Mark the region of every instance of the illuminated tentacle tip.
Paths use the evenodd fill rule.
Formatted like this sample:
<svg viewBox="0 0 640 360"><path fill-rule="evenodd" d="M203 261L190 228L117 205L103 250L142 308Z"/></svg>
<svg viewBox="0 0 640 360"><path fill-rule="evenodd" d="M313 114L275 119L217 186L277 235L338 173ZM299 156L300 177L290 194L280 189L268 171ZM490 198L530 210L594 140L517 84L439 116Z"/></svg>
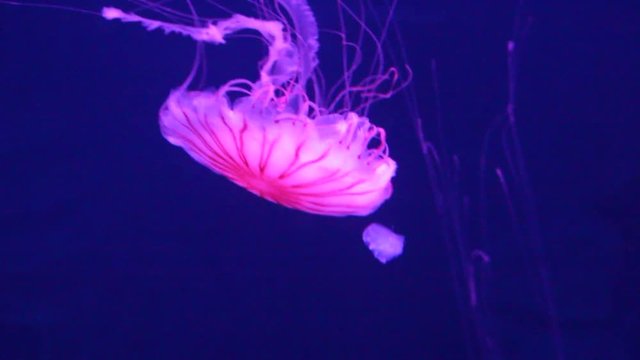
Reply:
<svg viewBox="0 0 640 360"><path fill-rule="evenodd" d="M399 256L403 253L404 243L404 236L401 235L394 232L383 225L376 223L371 223L363 232L362 236L364 242L376 258L379 261L384 264L393 259Z"/></svg>
<svg viewBox="0 0 640 360"><path fill-rule="evenodd" d="M121 10L117 8L113 7L103 7L101 14L104 18L108 20L119 19L123 17L125 13Z"/></svg>

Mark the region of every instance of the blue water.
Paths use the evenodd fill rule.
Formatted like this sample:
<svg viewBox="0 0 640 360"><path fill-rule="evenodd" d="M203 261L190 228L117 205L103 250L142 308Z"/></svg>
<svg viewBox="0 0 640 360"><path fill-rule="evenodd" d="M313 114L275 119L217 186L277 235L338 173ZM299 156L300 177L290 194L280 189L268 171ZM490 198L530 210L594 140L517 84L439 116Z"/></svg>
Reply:
<svg viewBox="0 0 640 360"><path fill-rule="evenodd" d="M68 12L0 5L0 359L485 359L461 327L470 314L459 309L449 259L416 135L401 95L372 107L371 119L387 129L391 152L399 167L393 197L371 218L327 218L289 210L265 201L215 175L161 138L156 115L169 90L182 82L192 63L194 48L192 41ZM518 92L518 129L538 211L543 244L562 341L561 351L549 342L548 309L530 298L528 286L536 280L520 263L529 256L509 237L507 221L492 222L492 234L499 234L484 248L493 258L487 321L502 359L553 359L563 352L566 359L640 359L640 348L633 334L640 331L640 227L640 148L638 141L640 62L638 6L632 2L601 1L584 4L534 3L525 9L533 20L520 57ZM477 206L478 155L484 136L506 101L506 42L511 36L514 6L509 2L400 1L396 18L403 34L421 110L429 133L435 109L430 61L437 58L444 124L444 146L461 159L463 190ZM224 48L208 48L210 82L215 85L236 75L254 76L262 48L246 39ZM384 223L406 236L405 254L384 266L374 259L359 237L370 220ZM505 215L501 191L490 192L492 211ZM311 1L320 22L333 15L323 1ZM321 48L320 64L338 56L338 48Z"/></svg>

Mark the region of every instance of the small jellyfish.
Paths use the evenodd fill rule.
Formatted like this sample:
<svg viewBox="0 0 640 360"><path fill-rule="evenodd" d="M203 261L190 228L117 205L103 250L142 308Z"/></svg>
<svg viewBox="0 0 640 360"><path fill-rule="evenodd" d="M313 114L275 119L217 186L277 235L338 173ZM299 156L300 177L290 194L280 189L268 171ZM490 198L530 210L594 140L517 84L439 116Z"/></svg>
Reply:
<svg viewBox="0 0 640 360"><path fill-rule="evenodd" d="M373 254L380 262L384 264L402 254L404 245L404 236L393 232L393 231L382 225L377 223L371 223L363 232L362 238L364 242Z"/></svg>

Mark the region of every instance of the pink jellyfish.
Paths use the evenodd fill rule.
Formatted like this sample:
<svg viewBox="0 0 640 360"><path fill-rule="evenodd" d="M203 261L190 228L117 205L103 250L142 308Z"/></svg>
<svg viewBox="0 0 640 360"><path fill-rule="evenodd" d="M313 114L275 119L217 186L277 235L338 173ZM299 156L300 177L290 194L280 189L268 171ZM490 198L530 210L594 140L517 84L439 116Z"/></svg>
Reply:
<svg viewBox="0 0 640 360"><path fill-rule="evenodd" d="M278 0L270 6L260 1L261 19L236 14L226 19L195 27L149 19L111 7L103 9L102 14L105 19L139 23L149 30L157 29L188 36L200 43L225 44L230 34L243 30L255 30L263 37L268 47L268 56L261 62L259 79L254 82L243 79L231 80L214 91L193 91L186 89L194 71L183 85L172 91L160 111L160 124L163 136L171 143L182 148L199 163L259 196L284 206L311 213L332 216L369 215L393 194L391 180L396 170L396 163L390 158L384 130L351 109L335 110L334 105L324 108L319 97L321 82L317 69L318 29L313 13L304 0ZM388 80L394 84L398 74L394 69L369 76L358 84L350 84L354 69L345 72L343 84L347 90L339 92L332 104L350 96L349 91L358 92L365 99L359 109L367 109L371 102L391 93L377 93L375 89ZM306 92L308 88L315 94L313 102Z"/></svg>

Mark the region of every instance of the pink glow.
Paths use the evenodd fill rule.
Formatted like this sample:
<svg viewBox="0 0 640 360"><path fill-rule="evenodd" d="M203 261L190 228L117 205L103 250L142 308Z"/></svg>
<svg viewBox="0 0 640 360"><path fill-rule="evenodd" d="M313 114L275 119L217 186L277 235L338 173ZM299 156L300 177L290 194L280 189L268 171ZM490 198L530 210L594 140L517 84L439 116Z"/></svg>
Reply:
<svg viewBox="0 0 640 360"><path fill-rule="evenodd" d="M197 161L257 195L284 206L311 213L332 216L369 215L392 195L391 178L395 175L396 163L389 157L384 130L370 123L368 118L346 108L335 113L319 105L317 62L317 25L312 12L304 1L277 0L276 7L265 9L274 18L260 19L238 15L199 27L194 27L145 18L114 8L104 8L102 14L105 19L139 23L149 30L157 29L188 36L199 42L225 44L228 35L243 29L255 30L261 34L268 46L268 55L261 63L259 81L253 82L242 79L233 80L214 91L192 91L186 89L193 77L194 70L183 85L173 90L160 111L160 123L163 135L171 143L181 147ZM393 70L371 75L358 84L350 84L351 69L345 76L343 89L334 101L321 101L333 104L344 101L352 92L369 99L360 104L360 108L366 108L376 99L389 96L393 89L378 94L375 89L388 79L394 86L398 72ZM308 87L313 90L316 101L310 100L306 92ZM286 11L292 19L290 24L283 14L273 10ZM238 99L231 102L231 93Z"/></svg>

